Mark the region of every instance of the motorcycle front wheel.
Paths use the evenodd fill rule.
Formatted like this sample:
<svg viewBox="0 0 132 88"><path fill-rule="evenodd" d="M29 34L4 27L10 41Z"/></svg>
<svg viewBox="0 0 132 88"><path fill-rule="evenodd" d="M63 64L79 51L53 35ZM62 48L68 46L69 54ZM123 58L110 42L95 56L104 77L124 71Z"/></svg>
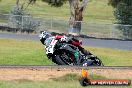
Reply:
<svg viewBox="0 0 132 88"><path fill-rule="evenodd" d="M90 60L95 60L93 61L92 66L104 66L104 65L101 60L97 57L94 57L94 59L93 58Z"/></svg>

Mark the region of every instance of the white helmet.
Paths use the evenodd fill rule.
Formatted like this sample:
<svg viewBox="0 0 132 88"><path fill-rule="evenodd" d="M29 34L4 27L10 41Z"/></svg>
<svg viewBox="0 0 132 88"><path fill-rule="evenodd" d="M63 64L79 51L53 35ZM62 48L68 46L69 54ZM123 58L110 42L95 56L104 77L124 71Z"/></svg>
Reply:
<svg viewBox="0 0 132 88"><path fill-rule="evenodd" d="M44 31L42 32L41 32L40 36L39 34L40 39L45 38L45 37L47 33L48 32Z"/></svg>
<svg viewBox="0 0 132 88"><path fill-rule="evenodd" d="M43 31L39 36L41 41L43 42L48 38L52 36L49 32L45 31Z"/></svg>

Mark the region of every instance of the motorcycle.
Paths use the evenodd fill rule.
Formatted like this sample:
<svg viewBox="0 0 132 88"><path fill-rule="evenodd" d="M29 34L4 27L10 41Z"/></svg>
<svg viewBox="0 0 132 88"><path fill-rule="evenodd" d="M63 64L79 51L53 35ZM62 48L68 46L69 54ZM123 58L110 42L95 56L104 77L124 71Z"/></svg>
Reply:
<svg viewBox="0 0 132 88"><path fill-rule="evenodd" d="M70 43L60 41L60 39L56 39L56 37L47 32L42 32L40 35L40 40L43 45L45 45L46 54L49 59L50 59L55 63L59 65L73 65L71 66L75 65L88 66L103 66L103 64L101 60L95 56L93 55L89 55L91 56L83 54L80 49L81 47L81 43L78 45L77 45Z"/></svg>

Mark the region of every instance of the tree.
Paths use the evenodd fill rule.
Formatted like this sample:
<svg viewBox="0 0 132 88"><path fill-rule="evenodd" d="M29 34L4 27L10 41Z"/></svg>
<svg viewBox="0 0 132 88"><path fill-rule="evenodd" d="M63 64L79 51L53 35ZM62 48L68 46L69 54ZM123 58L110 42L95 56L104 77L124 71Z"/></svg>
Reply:
<svg viewBox="0 0 132 88"><path fill-rule="evenodd" d="M83 1L77 0L69 0L70 8L70 10L71 16L69 21L70 27L69 33L72 34L76 35L80 35L81 27L81 23L83 20L83 13L88 3L88 0L81 0Z"/></svg>
<svg viewBox="0 0 132 88"><path fill-rule="evenodd" d="M42 0L42 1L47 3L52 6L56 7L60 7L68 1L69 0Z"/></svg>
<svg viewBox="0 0 132 88"><path fill-rule="evenodd" d="M56 7L60 7L68 1L69 1L70 9L70 14L71 14L69 22L70 28L69 34L70 33L75 35L79 35L81 30L81 21L83 21L83 13L87 5L88 1L89 0L42 0L42 1L47 3L52 6ZM14 12L18 12L14 15L19 15L23 14L23 13L27 8L29 5L33 4L38 0L16 0L16 6L18 11L14 11Z"/></svg>
<svg viewBox="0 0 132 88"><path fill-rule="evenodd" d="M113 6L115 9L117 6L121 1L122 0L108 0L108 4Z"/></svg>
<svg viewBox="0 0 132 88"><path fill-rule="evenodd" d="M16 0L16 5L20 8L18 9L25 10L26 10L28 6L35 3L37 1L35 0Z"/></svg>
<svg viewBox="0 0 132 88"><path fill-rule="evenodd" d="M114 15L116 19L118 24L122 24L117 27L123 32L124 36L127 36L127 38L131 38L132 40L132 0L109 0L109 3L108 4L113 6L115 8Z"/></svg>
<svg viewBox="0 0 132 88"><path fill-rule="evenodd" d="M52 6L59 7L61 6L68 1L69 1L70 9L70 13L71 15L69 20L70 30L69 28L69 33L75 35L79 35L81 30L81 23L83 20L83 13L88 3L88 0L41 0L48 3Z"/></svg>
<svg viewBox="0 0 132 88"><path fill-rule="evenodd" d="M108 4L113 6L115 9L114 13L116 20L117 18L118 23L122 24L131 25L132 25L132 0L109 0L109 3Z"/></svg>
<svg viewBox="0 0 132 88"><path fill-rule="evenodd" d="M39 27L40 23L40 21L35 19L29 14L25 13L25 11L29 6L30 5L34 4L36 1L37 0L16 0L16 5L15 6L11 11L9 16L9 20L8 23L10 26L11 27L19 29L21 32L26 31L34 30L38 28L36 27Z"/></svg>
<svg viewBox="0 0 132 88"><path fill-rule="evenodd" d="M16 4L14 8L12 9L11 13L14 15L23 15L25 11L28 7L28 6L33 4L37 1L35 0L16 0Z"/></svg>

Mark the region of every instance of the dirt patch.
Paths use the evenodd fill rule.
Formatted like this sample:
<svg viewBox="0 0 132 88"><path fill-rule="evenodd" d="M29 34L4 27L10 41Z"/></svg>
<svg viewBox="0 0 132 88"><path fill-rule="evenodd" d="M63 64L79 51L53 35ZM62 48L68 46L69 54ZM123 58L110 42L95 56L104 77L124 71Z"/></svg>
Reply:
<svg viewBox="0 0 132 88"><path fill-rule="evenodd" d="M118 79L132 79L132 68L131 70L129 69L92 69L90 70L91 74L94 74L103 76L107 78Z"/></svg>
<svg viewBox="0 0 132 88"><path fill-rule="evenodd" d="M72 71L68 70L64 70L66 69L61 70L57 69L9 69L5 68L7 69L3 68L5 69L0 69L0 80L10 80L23 79L34 80L35 82L35 80L39 81L43 80L47 80L51 78L58 77L62 76L69 73L79 73L75 71L70 70Z"/></svg>
<svg viewBox="0 0 132 88"><path fill-rule="evenodd" d="M24 68L16 68L18 69L14 68L11 69L7 68L0 68L0 80L15 80L24 79L36 81L42 81L49 80L51 78L55 78L60 77L67 74L71 73L72 75L72 73L76 74L81 75L81 70L71 69L50 69L46 68L42 69L43 68L39 69L36 69L32 68L34 69ZM106 77L107 78L112 78L116 79L117 78L126 79L130 78L128 79L132 79L132 70L126 69L90 69L88 70L87 70L91 75L94 74Z"/></svg>

